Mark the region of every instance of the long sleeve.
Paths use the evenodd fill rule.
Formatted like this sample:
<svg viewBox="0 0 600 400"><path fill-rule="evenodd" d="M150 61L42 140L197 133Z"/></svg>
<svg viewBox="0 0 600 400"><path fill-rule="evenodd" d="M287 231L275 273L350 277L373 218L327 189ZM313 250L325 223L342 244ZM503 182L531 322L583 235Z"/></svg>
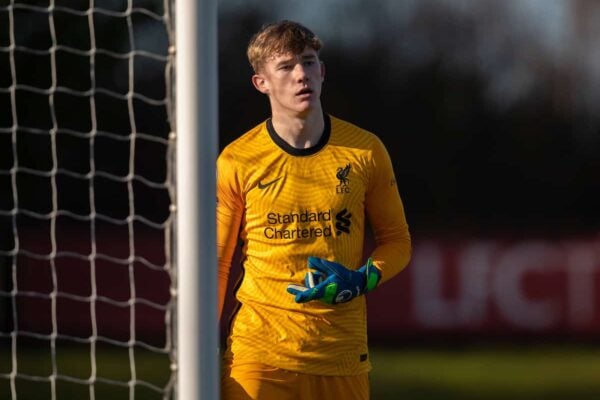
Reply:
<svg viewBox="0 0 600 400"><path fill-rule="evenodd" d="M404 211L404 207L399 193L391 161L388 153L381 141L377 140L372 159L373 167L369 186L366 196L366 205L367 217L375 235L376 246L371 255L373 262L382 272L382 283L390 279L406 267L410 260L411 254L411 239Z"/></svg>
<svg viewBox="0 0 600 400"><path fill-rule="evenodd" d="M235 178L234 168L231 157L224 154L219 157L217 164L217 209L216 213L218 270L218 314L220 319L222 313L231 267L232 260L238 240L238 235L243 215L243 202L238 185Z"/></svg>

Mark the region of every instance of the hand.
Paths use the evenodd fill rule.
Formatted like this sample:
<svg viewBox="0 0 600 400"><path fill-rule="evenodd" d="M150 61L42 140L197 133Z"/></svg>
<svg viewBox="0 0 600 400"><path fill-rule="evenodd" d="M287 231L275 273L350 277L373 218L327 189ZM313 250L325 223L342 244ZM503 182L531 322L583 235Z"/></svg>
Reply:
<svg viewBox="0 0 600 400"><path fill-rule="evenodd" d="M304 303L313 300L320 300L328 304L335 304L347 302L356 297L373 290L377 285L381 278L381 273L372 263L370 257L366 264L357 270L351 270L338 263L317 257L308 257L308 261L309 271L305 278L305 286L292 284L288 285L287 291L294 296L297 303Z"/></svg>

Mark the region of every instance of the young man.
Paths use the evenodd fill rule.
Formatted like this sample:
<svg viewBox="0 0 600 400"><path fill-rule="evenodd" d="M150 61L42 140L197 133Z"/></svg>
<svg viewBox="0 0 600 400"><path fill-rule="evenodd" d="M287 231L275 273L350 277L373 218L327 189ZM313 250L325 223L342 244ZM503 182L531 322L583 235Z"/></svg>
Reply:
<svg viewBox="0 0 600 400"><path fill-rule="evenodd" d="M243 277L235 293L239 304L232 321L224 362L222 399L369 399L366 309L365 294L397 274L409 263L411 249L410 236L390 159L384 146L376 136L349 123L323 113L320 96L326 69L318 57L322 43L309 29L295 22L282 21L263 27L250 41L247 54L254 71L252 84L269 98L272 117L252 129L226 147L218 158L217 219L219 269L219 315L222 311L232 258L239 238L243 241ZM362 260L364 234L367 220L374 232L376 246L366 263Z"/></svg>

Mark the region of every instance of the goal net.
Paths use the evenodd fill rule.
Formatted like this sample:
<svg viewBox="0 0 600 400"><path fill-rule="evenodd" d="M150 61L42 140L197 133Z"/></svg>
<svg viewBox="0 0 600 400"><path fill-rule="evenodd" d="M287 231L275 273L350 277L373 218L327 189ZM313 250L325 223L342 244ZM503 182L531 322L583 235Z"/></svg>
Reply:
<svg viewBox="0 0 600 400"><path fill-rule="evenodd" d="M172 0L0 0L0 399L20 400L31 399L174 399L176 367L174 333L176 277L173 259L174 150L172 84L173 56Z"/></svg>

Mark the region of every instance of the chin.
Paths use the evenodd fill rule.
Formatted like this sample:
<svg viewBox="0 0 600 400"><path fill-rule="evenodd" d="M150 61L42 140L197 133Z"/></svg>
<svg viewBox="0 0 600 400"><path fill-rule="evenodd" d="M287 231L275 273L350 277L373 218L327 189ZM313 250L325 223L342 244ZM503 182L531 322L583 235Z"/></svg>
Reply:
<svg viewBox="0 0 600 400"><path fill-rule="evenodd" d="M308 115L317 108L313 107L305 107L307 108L297 109L295 110L299 117L300 116L308 116Z"/></svg>
<svg viewBox="0 0 600 400"><path fill-rule="evenodd" d="M297 107L295 108L299 111L304 112L309 112L318 108L319 105L318 101L308 101L302 103Z"/></svg>

